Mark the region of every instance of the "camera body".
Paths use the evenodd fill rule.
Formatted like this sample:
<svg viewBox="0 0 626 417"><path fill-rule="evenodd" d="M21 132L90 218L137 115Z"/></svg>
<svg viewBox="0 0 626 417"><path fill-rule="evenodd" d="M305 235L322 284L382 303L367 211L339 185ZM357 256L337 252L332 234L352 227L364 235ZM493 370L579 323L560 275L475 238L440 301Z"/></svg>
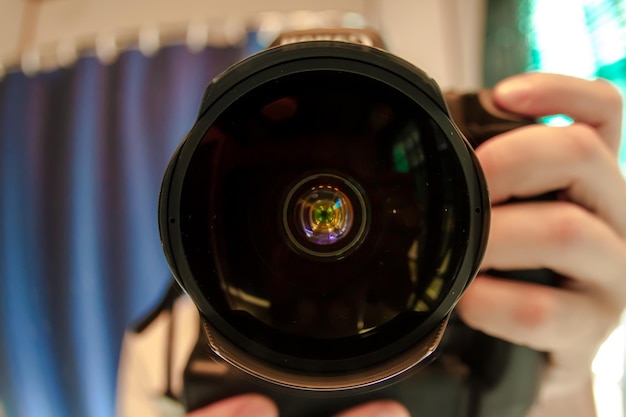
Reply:
<svg viewBox="0 0 626 417"><path fill-rule="evenodd" d="M394 398L425 415L443 413L452 416L523 415L533 399L543 359L539 353L487 337L464 326L453 313L454 306L479 269L488 235L490 205L486 185L473 148L490 136L531 122L499 112L491 103L488 92L443 96L435 82L419 69L382 49L382 41L371 31L325 30L284 34L276 45L231 67L208 86L195 125L176 152L164 177L159 210L160 229L164 250L176 280L197 306L204 326L185 375L186 406L190 410L237 393L262 392L275 398L284 416L322 416L374 398ZM551 284L551 273L524 270L513 278Z"/></svg>

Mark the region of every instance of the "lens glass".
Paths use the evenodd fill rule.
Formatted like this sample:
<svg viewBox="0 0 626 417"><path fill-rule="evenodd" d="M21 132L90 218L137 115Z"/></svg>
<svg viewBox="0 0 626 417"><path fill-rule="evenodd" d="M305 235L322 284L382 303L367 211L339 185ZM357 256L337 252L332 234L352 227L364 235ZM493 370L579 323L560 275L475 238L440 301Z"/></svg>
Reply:
<svg viewBox="0 0 626 417"><path fill-rule="evenodd" d="M305 237L315 245L327 245L335 243L345 236L346 231L350 229L353 215L351 202L347 198L344 193L337 188L327 185L320 185L311 189L298 199L297 204L301 229Z"/></svg>
<svg viewBox="0 0 626 417"><path fill-rule="evenodd" d="M395 343L424 322L438 308L459 277L459 268L468 248L470 217L476 214L469 205L467 179L449 135L415 99L377 78L341 71L309 70L291 73L264 82L234 99L208 128L189 164L181 197L181 227L186 258L200 287L221 318L268 351L288 356L340 361Z"/></svg>

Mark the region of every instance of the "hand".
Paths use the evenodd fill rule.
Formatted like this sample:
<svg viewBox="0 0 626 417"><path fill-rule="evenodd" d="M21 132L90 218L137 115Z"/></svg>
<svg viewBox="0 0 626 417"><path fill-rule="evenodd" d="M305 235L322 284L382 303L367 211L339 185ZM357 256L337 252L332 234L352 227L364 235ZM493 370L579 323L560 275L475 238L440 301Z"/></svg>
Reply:
<svg viewBox="0 0 626 417"><path fill-rule="evenodd" d="M256 394L246 394L240 396L229 398L210 405L204 408L191 413L186 417L278 417L278 410L275 404L269 399L263 396ZM375 401L351 409L341 413L334 417L410 417L409 413L404 407L397 403L392 401Z"/></svg>
<svg viewBox="0 0 626 417"><path fill-rule="evenodd" d="M490 237L482 269L519 269L550 268L566 278L558 288L501 280L480 273L459 304L459 312L468 325L491 335L549 353L549 361L540 396L540 408L534 411L539 415L594 415L591 391L591 364L599 346L617 324L626 303L626 185L616 159L621 138L622 100L616 89L604 81L590 81L558 75L533 73L513 77L496 86L494 93L496 104L508 111L534 117L565 113L575 121L568 127L532 126L505 133L489 140L476 150L485 174L493 204ZM540 194L561 189L558 201L499 205L512 197L526 197Z"/></svg>

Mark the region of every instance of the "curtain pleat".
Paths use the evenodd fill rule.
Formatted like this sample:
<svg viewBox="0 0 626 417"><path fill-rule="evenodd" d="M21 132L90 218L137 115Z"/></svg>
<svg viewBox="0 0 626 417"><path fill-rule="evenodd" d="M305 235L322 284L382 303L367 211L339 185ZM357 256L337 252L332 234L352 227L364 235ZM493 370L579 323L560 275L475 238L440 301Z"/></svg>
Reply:
<svg viewBox="0 0 626 417"><path fill-rule="evenodd" d="M134 50L124 51L112 65L103 65L94 57L81 57L72 67L32 76L14 72L0 80L0 398L8 416L31 417L60 416L111 417L114 413L115 382L119 349L124 329L148 311L163 294L171 278L161 250L157 224L157 202L162 175L176 146L193 124L204 89L213 77L247 53L246 47L208 48L193 54L184 46L169 46L149 58Z"/></svg>

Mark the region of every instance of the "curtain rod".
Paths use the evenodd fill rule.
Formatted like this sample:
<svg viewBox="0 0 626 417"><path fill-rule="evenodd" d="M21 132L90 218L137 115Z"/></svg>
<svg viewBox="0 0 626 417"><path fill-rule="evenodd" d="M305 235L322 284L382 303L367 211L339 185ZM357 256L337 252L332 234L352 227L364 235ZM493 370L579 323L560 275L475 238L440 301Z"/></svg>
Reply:
<svg viewBox="0 0 626 417"><path fill-rule="evenodd" d="M257 39L262 46L268 45L281 30L305 29L315 27L347 27L362 28L368 26L366 19L359 13L329 10L325 11L309 11L304 10L289 12L263 12L247 18L237 19L190 20L186 22L166 23L155 25L142 25L131 28L122 28L112 31L81 35L36 45L26 46L20 50L0 57L0 78L7 73L22 72L29 75L71 66L81 56L95 56L104 64L114 63L121 52L134 49L141 51L146 57L155 54L161 47L186 44L190 51L197 52L207 47L233 47L246 42L248 33L252 31L257 33Z"/></svg>

